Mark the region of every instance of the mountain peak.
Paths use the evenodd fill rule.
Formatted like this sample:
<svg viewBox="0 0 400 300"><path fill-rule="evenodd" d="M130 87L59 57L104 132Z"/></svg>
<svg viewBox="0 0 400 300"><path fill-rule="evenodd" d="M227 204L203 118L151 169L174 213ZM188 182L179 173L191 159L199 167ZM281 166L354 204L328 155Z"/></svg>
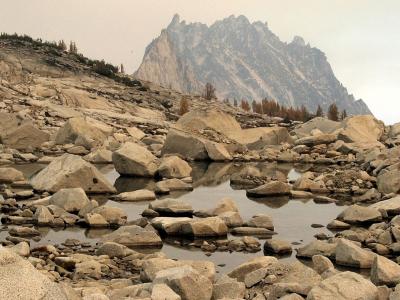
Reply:
<svg viewBox="0 0 400 300"><path fill-rule="evenodd" d="M306 45L304 39L302 37L298 36L294 36L293 40L292 40L291 44L304 47Z"/></svg>
<svg viewBox="0 0 400 300"><path fill-rule="evenodd" d="M151 81L163 86L169 86L184 93L201 94L206 83L211 82L216 88L218 97L232 99L245 99L258 101L265 98L273 99L286 106L299 107L303 105L311 111L315 111L319 105L326 110L330 104L335 103L341 109L346 109L349 114L370 114L368 107L362 102L356 102L354 98L336 78L331 67L322 51L307 46L303 38L295 36L292 42L288 44L282 41L270 31L266 23L258 22L251 23L244 15L236 16L232 15L209 26L199 23L179 23L179 17L175 16L170 26L178 26L171 30L167 30L168 37L161 36L148 47L153 50L146 53L143 62L135 74L140 79Z"/></svg>
<svg viewBox="0 0 400 300"><path fill-rule="evenodd" d="M172 27L178 25L180 22L180 16L177 12L176 15L175 13L168 27Z"/></svg>

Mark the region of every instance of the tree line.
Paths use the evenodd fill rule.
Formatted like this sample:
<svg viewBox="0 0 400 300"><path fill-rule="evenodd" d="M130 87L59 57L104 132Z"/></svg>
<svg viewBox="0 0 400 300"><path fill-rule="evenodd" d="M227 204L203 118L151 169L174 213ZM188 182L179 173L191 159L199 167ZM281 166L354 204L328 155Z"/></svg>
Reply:
<svg viewBox="0 0 400 300"><path fill-rule="evenodd" d="M315 113L310 112L304 105L297 107L287 106L280 104L275 100L269 99L263 99L260 103L254 100L250 103L246 100L242 99L239 106L237 100L233 100L233 104L235 107L240 106L243 110L248 111L252 110L254 112L260 114L267 115L271 117L279 117L288 120L301 121L305 122L315 117L324 117L325 115L323 109L319 104ZM327 118L331 120L336 121L342 120L346 118L347 114L346 109L340 112L336 104L332 103L328 108L326 115Z"/></svg>
<svg viewBox="0 0 400 300"><path fill-rule="evenodd" d="M239 107L245 111L252 111L259 114L282 118L286 121L300 121L305 122L315 117L325 117L325 113L319 104L314 114L311 112L303 105L299 107L290 107L280 104L276 100L270 99L263 99L260 103L254 100L250 102L244 99L239 102L235 99L233 101L233 107ZM329 120L337 121L347 118L347 113L345 109L340 112L336 104L332 103L327 109L326 116ZM216 88L210 83L206 83L202 96L207 100L216 99ZM182 115L189 111L189 104L188 99L184 97L181 100L179 110L179 114ZM232 105L228 98L223 101L227 104Z"/></svg>

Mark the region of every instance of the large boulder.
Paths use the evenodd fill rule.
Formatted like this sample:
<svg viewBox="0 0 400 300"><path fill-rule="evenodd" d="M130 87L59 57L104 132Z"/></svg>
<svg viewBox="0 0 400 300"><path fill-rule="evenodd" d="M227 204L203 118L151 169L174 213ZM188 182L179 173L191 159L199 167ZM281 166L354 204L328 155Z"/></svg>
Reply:
<svg viewBox="0 0 400 300"><path fill-rule="evenodd" d="M124 226L105 236L102 239L103 242L112 242L124 245L130 247L162 247L162 241L158 234L155 231L143 228L136 225L131 225L129 226Z"/></svg>
<svg viewBox="0 0 400 300"><path fill-rule="evenodd" d="M118 150L113 153L112 157L114 165L118 173L122 175L136 176L147 177L153 177L157 171L158 165L157 159L152 153L142 146L135 143L127 142Z"/></svg>
<svg viewBox="0 0 400 300"><path fill-rule="evenodd" d="M195 131L212 130L224 136L229 137L241 130L240 124L236 121L234 117L221 111L213 109L207 110L193 110L188 113L183 115L177 122L177 127L188 132Z"/></svg>
<svg viewBox="0 0 400 300"><path fill-rule="evenodd" d="M166 140L161 151L162 155L170 154L174 154L178 155L182 157L186 160L205 160L209 158L206 148L206 143L207 141L203 138L187 133L181 130L172 129L168 132Z"/></svg>
<svg viewBox="0 0 400 300"><path fill-rule="evenodd" d="M341 123L339 122L333 121L326 118L321 117L317 117L310 120L303 124L297 126L294 130L294 132L298 138L302 138L305 137L310 136L315 129L317 129L323 133L324 134L331 134L341 127Z"/></svg>
<svg viewBox="0 0 400 300"><path fill-rule="evenodd" d="M358 115L344 119L342 126L343 128L340 132L338 138L348 143L363 142L374 142L379 141L382 136L384 132L384 124L376 119L371 115Z"/></svg>
<svg viewBox="0 0 400 300"><path fill-rule="evenodd" d="M253 150L262 149L266 146L293 142L286 128L280 127L253 128L243 130L238 122L230 115L221 111L215 110L194 110L182 116L178 121L175 128L170 130L162 150L162 154L178 154L189 160L204 160L210 158L214 160L230 160L231 156L224 148L222 144L214 143L209 140L209 136L216 136L220 139L230 141L245 148Z"/></svg>
<svg viewBox="0 0 400 300"><path fill-rule="evenodd" d="M400 191L400 163L391 166L385 170L382 170L379 174L377 178L377 184L379 192L386 194L395 193L399 193Z"/></svg>
<svg viewBox="0 0 400 300"><path fill-rule="evenodd" d="M394 286L400 283L400 265L380 255L376 255L371 268L371 281L377 286L381 285Z"/></svg>
<svg viewBox="0 0 400 300"><path fill-rule="evenodd" d="M190 177L192 170L192 169L188 163L177 156L170 156L163 158L159 167L158 170L159 175L164 178L175 178L182 179L180 178Z"/></svg>
<svg viewBox="0 0 400 300"><path fill-rule="evenodd" d="M334 299L351 300L355 299L370 300L378 300L378 288L371 282L360 275L353 272L346 271L346 272L339 273L324 280L319 284L313 288L312 288L307 297L307 300L317 300Z"/></svg>
<svg viewBox="0 0 400 300"><path fill-rule="evenodd" d="M56 299L63 300L67 300L67 297L61 287L51 281L44 275L37 271L32 264L12 251L4 248L0 247L0 299L38 300L51 300Z"/></svg>
<svg viewBox="0 0 400 300"><path fill-rule="evenodd" d="M212 282L207 278L203 276L191 267L189 266L181 266L179 267L171 268L163 270L158 272L152 284L158 284L163 283L167 285L176 293L180 296L182 300L210 300L212 296Z"/></svg>
<svg viewBox="0 0 400 300"><path fill-rule="evenodd" d="M399 195L395 197L387 200L380 201L369 206L371 208L373 208L379 210L383 210L389 215L396 215L400 214L400 195Z"/></svg>
<svg viewBox="0 0 400 300"><path fill-rule="evenodd" d="M376 222L382 220L382 216L380 212L376 208L372 207L365 207L357 205L352 205L344 210L337 218L347 223L353 224L356 223L367 223Z"/></svg>
<svg viewBox="0 0 400 300"><path fill-rule="evenodd" d="M97 146L102 145L106 138L106 134L97 127L91 124L81 117L76 117L70 119L59 129L55 138L56 144L74 144L78 145L83 146L87 149Z"/></svg>
<svg viewBox="0 0 400 300"><path fill-rule="evenodd" d="M339 265L347 266L352 267L356 267L361 269L366 268L371 268L373 262L376 255L371 251L363 249L355 244L354 242L341 238L337 244L335 252L336 262Z"/></svg>
<svg viewBox="0 0 400 300"><path fill-rule="evenodd" d="M115 189L109 182L95 167L78 156L69 154L64 154L64 155L55 159L44 169L37 174L30 182L35 190L52 192L54 193L63 188L81 188L88 193L114 193Z"/></svg>
<svg viewBox="0 0 400 300"><path fill-rule="evenodd" d="M63 209L68 212L79 212L83 208L91 202L86 195L85 191L81 188L68 188L66 189L61 189L50 198L49 203L57 206Z"/></svg>
<svg viewBox="0 0 400 300"><path fill-rule="evenodd" d="M42 131L30 124L23 124L12 131L8 134L2 137L2 143L11 148L19 150L31 150L39 148L42 144L50 140L50 136L47 132Z"/></svg>

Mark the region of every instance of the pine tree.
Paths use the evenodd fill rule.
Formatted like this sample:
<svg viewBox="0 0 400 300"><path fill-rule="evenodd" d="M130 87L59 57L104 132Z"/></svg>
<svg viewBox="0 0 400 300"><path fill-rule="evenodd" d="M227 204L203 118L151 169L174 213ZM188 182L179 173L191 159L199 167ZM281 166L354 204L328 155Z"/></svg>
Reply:
<svg viewBox="0 0 400 300"><path fill-rule="evenodd" d="M343 119L347 118L347 111L344 109L341 114L341 120L345 120Z"/></svg>
<svg viewBox="0 0 400 300"><path fill-rule="evenodd" d="M339 114L338 109L335 103L333 103L329 106L328 111L328 118L333 121L338 121L339 119Z"/></svg>
<svg viewBox="0 0 400 300"><path fill-rule="evenodd" d="M78 52L77 46L76 46L75 42L72 42L71 40L69 47L69 51L70 53L77 54Z"/></svg>
<svg viewBox="0 0 400 300"><path fill-rule="evenodd" d="M233 102L234 107L237 107L238 106L238 102L236 98L235 98Z"/></svg>
<svg viewBox="0 0 400 300"><path fill-rule="evenodd" d="M247 100L243 99L241 102L241 108L246 111L250 111L250 106Z"/></svg>
<svg viewBox="0 0 400 300"><path fill-rule="evenodd" d="M324 113L322 108L319 104L315 115L317 117L324 117Z"/></svg>
<svg viewBox="0 0 400 300"><path fill-rule="evenodd" d="M203 95L205 99L210 100L217 97L216 96L215 91L216 91L215 87L210 83L206 83L205 88L204 95Z"/></svg>
<svg viewBox="0 0 400 300"><path fill-rule="evenodd" d="M65 40L60 40L58 44L58 48L63 51L66 51L67 50L67 46L64 41Z"/></svg>

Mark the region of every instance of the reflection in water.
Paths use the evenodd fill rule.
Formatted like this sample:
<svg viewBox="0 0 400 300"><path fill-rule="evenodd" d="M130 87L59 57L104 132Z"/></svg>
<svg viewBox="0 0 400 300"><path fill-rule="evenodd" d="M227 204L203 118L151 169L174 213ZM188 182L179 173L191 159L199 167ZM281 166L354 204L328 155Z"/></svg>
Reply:
<svg viewBox="0 0 400 300"><path fill-rule="evenodd" d="M288 203L289 201L289 197L281 196L283 197L256 197L258 198L249 197L249 200L263 204L269 207L269 208L273 208L276 209L282 207Z"/></svg>
<svg viewBox="0 0 400 300"><path fill-rule="evenodd" d="M311 224L315 223L326 225L344 209L334 204L317 204L309 200L292 200L287 197L279 197L248 199L245 190L234 190L230 184L230 177L251 165L263 176L273 178L286 178L291 181L296 180L308 167L298 166L294 169L292 164L279 164L267 162L253 163L192 163L193 171L192 175L194 190L189 192L171 194L167 197L180 198L190 203L195 210L205 210L215 207L219 200L226 196L235 200L241 216L245 222L257 214L264 213L272 217L277 234L274 238L282 239L292 243L304 244L314 240L314 235L321 232L332 235L330 231L325 228L312 228ZM263 255L263 252L253 253L239 253L217 252L208 257L200 249L186 246L189 242L175 239L167 239L162 249L170 258L187 259L206 259L222 265L219 270L227 271L252 257ZM75 238L82 241L97 242L102 236L111 231L102 229L86 229L75 227L61 230L41 228L42 240L38 243L60 243L69 238ZM152 179L125 177L120 177L112 165L103 165L98 168L115 186L118 192L131 191L144 188L153 190L156 182ZM116 202L103 197L95 196L100 204L122 208L127 214L129 221L139 218L142 211L148 207L149 202ZM32 175L44 166L24 165L25 173ZM292 255L280 259L287 260L294 260L295 250Z"/></svg>

